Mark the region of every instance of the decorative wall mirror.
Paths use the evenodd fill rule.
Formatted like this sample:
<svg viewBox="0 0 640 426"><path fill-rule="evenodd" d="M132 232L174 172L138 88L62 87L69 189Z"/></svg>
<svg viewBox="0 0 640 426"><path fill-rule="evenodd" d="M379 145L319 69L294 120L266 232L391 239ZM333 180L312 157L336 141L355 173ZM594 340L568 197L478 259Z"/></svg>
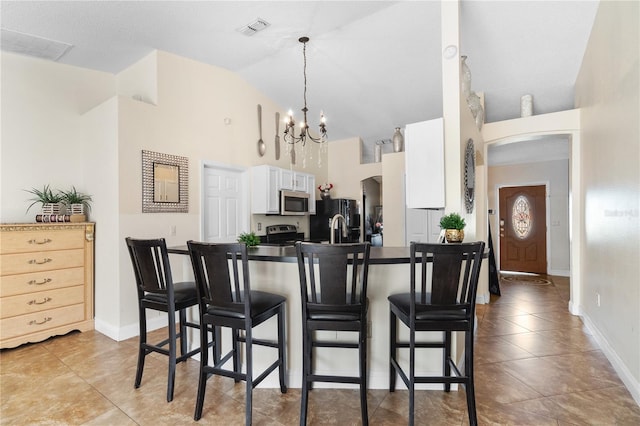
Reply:
<svg viewBox="0 0 640 426"><path fill-rule="evenodd" d="M184 157L142 150L142 172L143 176L142 207L143 213L171 212L188 212L188 158Z"/></svg>
<svg viewBox="0 0 640 426"><path fill-rule="evenodd" d="M464 173L464 196L466 211L468 214L473 212L475 192L474 190L475 186L475 151L473 139L468 139L465 152Z"/></svg>

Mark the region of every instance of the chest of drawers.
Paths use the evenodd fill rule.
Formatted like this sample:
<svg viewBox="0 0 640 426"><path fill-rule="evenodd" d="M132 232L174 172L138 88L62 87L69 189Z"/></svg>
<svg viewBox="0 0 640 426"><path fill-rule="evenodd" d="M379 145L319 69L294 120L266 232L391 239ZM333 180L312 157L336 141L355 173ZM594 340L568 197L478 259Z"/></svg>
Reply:
<svg viewBox="0 0 640 426"><path fill-rule="evenodd" d="M74 330L86 331L94 328L93 312L94 306L94 223L55 224L0 224L0 348L11 348L27 342L36 342Z"/></svg>

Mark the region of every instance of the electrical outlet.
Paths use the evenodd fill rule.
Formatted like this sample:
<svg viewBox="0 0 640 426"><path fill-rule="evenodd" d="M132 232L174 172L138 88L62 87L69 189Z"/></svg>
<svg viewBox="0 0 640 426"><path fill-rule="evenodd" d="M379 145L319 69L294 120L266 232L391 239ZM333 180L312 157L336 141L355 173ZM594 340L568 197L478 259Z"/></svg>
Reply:
<svg viewBox="0 0 640 426"><path fill-rule="evenodd" d="M600 307L601 305L601 301L600 294L598 293L596 293L596 301L597 307Z"/></svg>
<svg viewBox="0 0 640 426"><path fill-rule="evenodd" d="M170 236L176 236L176 225L171 225L170 228Z"/></svg>
<svg viewBox="0 0 640 426"><path fill-rule="evenodd" d="M257 225L257 230L260 231L262 230L262 223L258 222Z"/></svg>

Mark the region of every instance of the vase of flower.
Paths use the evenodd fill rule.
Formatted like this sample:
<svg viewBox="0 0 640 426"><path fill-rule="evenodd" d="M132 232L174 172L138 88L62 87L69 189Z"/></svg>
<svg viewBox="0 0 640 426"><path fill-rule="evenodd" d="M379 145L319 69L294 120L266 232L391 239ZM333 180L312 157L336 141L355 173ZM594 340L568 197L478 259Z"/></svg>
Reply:
<svg viewBox="0 0 640 426"><path fill-rule="evenodd" d="M326 200L331 198L330 194L330 190L334 187L331 183L324 183L317 188L320 192L320 196L322 200Z"/></svg>

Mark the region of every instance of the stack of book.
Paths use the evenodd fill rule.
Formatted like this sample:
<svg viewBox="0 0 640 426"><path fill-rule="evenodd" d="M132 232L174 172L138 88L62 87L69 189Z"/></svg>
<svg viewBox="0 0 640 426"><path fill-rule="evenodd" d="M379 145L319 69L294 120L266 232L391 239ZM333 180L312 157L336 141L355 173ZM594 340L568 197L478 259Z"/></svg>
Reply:
<svg viewBox="0 0 640 426"><path fill-rule="evenodd" d="M86 215L82 214L37 214L36 217L36 222L49 223L72 222L86 222Z"/></svg>

